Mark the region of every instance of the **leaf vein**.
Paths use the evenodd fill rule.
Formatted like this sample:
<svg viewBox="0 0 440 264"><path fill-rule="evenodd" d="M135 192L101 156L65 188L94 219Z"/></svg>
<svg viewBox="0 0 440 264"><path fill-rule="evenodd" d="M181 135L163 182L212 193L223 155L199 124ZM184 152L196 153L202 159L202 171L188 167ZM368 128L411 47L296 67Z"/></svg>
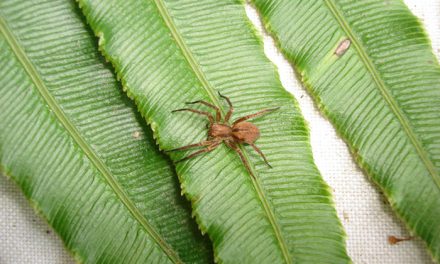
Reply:
<svg viewBox="0 0 440 264"><path fill-rule="evenodd" d="M427 152L413 130L409 121L399 107L397 103L387 89L385 84L373 63L369 58L364 48L361 43L350 28L347 22L339 11L335 3L331 0L325 0L326 3L329 9L346 34L347 34L360 57L372 77L383 97L395 115L414 147L421 160L427 169L438 189L440 189L440 177L434 165Z"/></svg>
<svg viewBox="0 0 440 264"><path fill-rule="evenodd" d="M172 262L177 263L182 263L177 254L161 237L140 212L139 210L123 190L105 164L82 137L80 133L59 106L55 98L52 96L30 60L26 55L25 51L21 48L19 43L7 24L0 15L0 31L13 51L37 89L41 96L53 112L55 116L60 122L72 138L102 175L109 185L114 191L116 195L133 216L141 225L153 239L162 249Z"/></svg>
<svg viewBox="0 0 440 264"><path fill-rule="evenodd" d="M196 61L190 50L185 43L171 17L164 3L160 0L154 0L156 6L166 25L170 31L172 36L181 50L183 55L201 83L203 87L212 101L224 114L224 110L217 97L215 94L215 90L209 83L202 70ZM256 178L251 176L251 180L261 202L265 212L272 227L277 240L286 263L291 263L291 261L286 243L281 235L281 231L275 219L274 213L268 202L260 183ZM257 175L252 162L250 162L249 156L246 150L241 145L240 147L252 170L252 174Z"/></svg>

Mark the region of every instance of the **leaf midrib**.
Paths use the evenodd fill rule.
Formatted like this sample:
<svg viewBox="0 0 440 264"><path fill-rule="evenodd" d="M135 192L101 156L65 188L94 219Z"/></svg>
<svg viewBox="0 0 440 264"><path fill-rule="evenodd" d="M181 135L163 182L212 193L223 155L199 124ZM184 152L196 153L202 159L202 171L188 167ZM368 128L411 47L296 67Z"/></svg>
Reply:
<svg viewBox="0 0 440 264"><path fill-rule="evenodd" d="M167 242L163 240L160 236L145 218L123 190L104 163L94 151L90 148L85 140L60 107L55 99L50 93L39 74L13 34L0 14L0 31L4 36L7 42L24 68L29 77L30 77L41 96L53 112L54 114L80 148L103 176L109 185L124 205L145 230L149 234L165 253L173 263L183 263L178 256Z"/></svg>
<svg viewBox="0 0 440 264"><path fill-rule="evenodd" d="M201 83L211 100L224 114L224 110L217 97L214 88L209 83L198 63L185 43L165 5L161 0L154 0L155 3L159 12L170 31L172 36L181 50L183 55ZM286 263L291 263L289 252L286 243L283 238L280 230L276 222L274 214L266 198L262 187L256 177L253 177L248 173L252 181L254 187L262 204L279 244L282 253ZM250 160L246 150L240 146L245 157L250 166L253 175L257 175L252 162Z"/></svg>
<svg viewBox="0 0 440 264"><path fill-rule="evenodd" d="M360 41L356 38L354 33L349 26L348 23L339 11L333 0L325 0L326 3L332 14L350 39L352 43L364 64L367 68L385 100L399 121L405 132L416 150L419 157L427 169L436 185L440 190L440 177L433 163L425 149L423 148L422 144L414 132L410 123L404 114L400 109L397 103L387 89L387 86L381 77L378 71L373 63L370 59L365 49Z"/></svg>

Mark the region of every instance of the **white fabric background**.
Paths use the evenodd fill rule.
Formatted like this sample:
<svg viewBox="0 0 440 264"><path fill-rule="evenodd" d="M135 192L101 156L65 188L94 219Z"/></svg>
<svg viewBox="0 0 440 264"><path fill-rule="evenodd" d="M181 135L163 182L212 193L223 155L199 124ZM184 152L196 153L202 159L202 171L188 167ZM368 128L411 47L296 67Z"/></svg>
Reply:
<svg viewBox="0 0 440 264"><path fill-rule="evenodd" d="M393 245L388 244L387 235L393 235L406 238L409 234L403 224L393 213L376 187L371 184L361 170L357 167L349 153L346 145L337 135L330 123L319 114L310 97L298 81L291 67L278 52L274 46L271 38L264 34L265 52L279 69L281 79L285 87L296 96L303 113L310 126L312 146L316 162L324 178L334 191L334 198L339 216L347 233L347 245L349 254L355 263L382 264L395 263L404 264L433 263L422 242L418 239ZM74 263L73 259L65 249L60 239L40 216L36 215L15 184L4 176L0 176L0 264L31 263ZM436 0L404 0L410 8L423 22L432 40L435 53L439 58L440 50L440 2ZM249 5L246 10L250 18L261 32L261 24L255 11Z"/></svg>

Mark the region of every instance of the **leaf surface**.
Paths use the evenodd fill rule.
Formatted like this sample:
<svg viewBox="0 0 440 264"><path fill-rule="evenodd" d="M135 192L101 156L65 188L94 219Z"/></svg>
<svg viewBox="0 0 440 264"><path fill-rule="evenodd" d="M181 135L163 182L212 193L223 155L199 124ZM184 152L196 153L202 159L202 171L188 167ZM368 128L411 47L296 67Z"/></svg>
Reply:
<svg viewBox="0 0 440 264"><path fill-rule="evenodd" d="M440 79L440 70L438 62L432 53L429 40L417 19L400 0L381 1L377 0L356 1L352 0L298 1L287 1L253 0L262 15L267 28L275 37L284 54L295 65L307 87L323 112L331 120L350 147L359 164L381 188L398 214L416 234L424 239L436 259L440 260Z"/></svg>
<svg viewBox="0 0 440 264"><path fill-rule="evenodd" d="M93 34L87 27L75 2L65 1L13 1L0 1L0 121L0 163L3 170L14 179L34 206L54 228L80 263L209 263L212 258L209 244L198 232L196 224L192 221L187 203L180 193L177 177L167 157L158 151L149 128L144 123L133 104L122 92L111 70L100 55Z"/></svg>
<svg viewBox="0 0 440 264"><path fill-rule="evenodd" d="M207 119L187 112L170 112L186 106L185 102L204 100L216 105L224 115L228 108L220 98L218 92L231 98L235 108L233 119L255 112L264 108L282 107L275 113L252 120L261 130L261 137L256 143L266 155L273 168L269 170L260 157L247 146L241 147L255 177L251 176L236 153L224 145L204 155L176 164L183 190L192 204L193 210L202 229L207 232L213 242L216 260L227 263L349 263L344 246L344 235L332 204L330 192L313 162L309 141L309 133L295 100L282 88L274 67L265 56L261 41L247 19L242 2L229 0L179 1L108 0L104 1L80 0L80 5L92 28L100 39L100 46L106 56L113 64L128 94L135 100L140 111L151 125L160 148L168 150L207 139ZM170 152L174 162L187 155L192 151ZM210 110L203 106L192 105L199 109Z"/></svg>

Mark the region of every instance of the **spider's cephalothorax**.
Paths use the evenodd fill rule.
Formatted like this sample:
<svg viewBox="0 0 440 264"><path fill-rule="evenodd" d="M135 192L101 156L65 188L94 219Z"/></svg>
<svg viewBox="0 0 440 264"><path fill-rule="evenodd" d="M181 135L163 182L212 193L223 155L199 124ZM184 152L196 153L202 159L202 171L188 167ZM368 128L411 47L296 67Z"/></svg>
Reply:
<svg viewBox="0 0 440 264"><path fill-rule="evenodd" d="M188 111L208 117L209 121L208 139L199 143L193 144L170 150L171 151L184 150L196 147L205 147L205 148L195 152L184 158L177 161L178 162L192 158L196 156L213 150L223 142L229 147L238 153L247 170L253 175L249 165L238 145L244 143L249 144L263 159L268 166L271 167L266 158L259 148L255 145L255 141L259 138L260 134L258 127L251 123L245 121L253 118L258 117L278 109L278 108L265 109L253 114L242 117L236 120L230 125L229 121L234 110L231 102L228 97L218 94L226 100L230 108L223 121L222 116L218 107L205 101L188 102L187 104L194 104L199 103L214 109L216 113L215 119L211 113L189 108L178 109L171 112Z"/></svg>

